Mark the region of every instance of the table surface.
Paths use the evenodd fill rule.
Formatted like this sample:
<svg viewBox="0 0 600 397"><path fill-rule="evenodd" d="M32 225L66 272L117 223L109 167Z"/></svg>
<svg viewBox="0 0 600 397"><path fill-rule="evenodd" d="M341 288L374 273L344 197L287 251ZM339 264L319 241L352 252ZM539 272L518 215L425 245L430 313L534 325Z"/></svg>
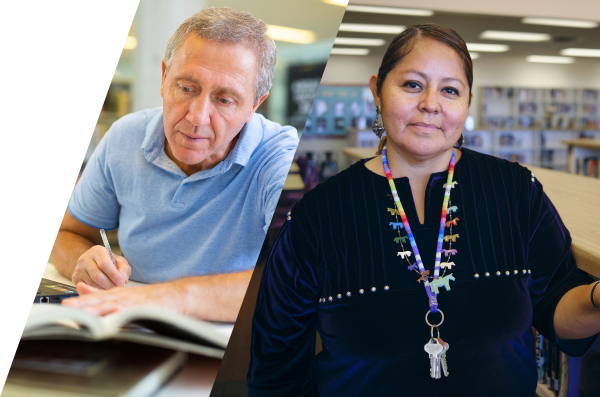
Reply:
<svg viewBox="0 0 600 397"><path fill-rule="evenodd" d="M299 190L303 190L305 187L305 185L300 175L296 173L291 173L287 175L283 188L283 191Z"/></svg>
<svg viewBox="0 0 600 397"><path fill-rule="evenodd" d="M152 397L208 397L212 389L221 361L221 360L193 354L188 354L188 360L182 369L166 384L156 393ZM52 264L48 263L42 277L55 281L70 285L74 285L72 281L61 275ZM144 284L131 281L127 283L127 287L136 287Z"/></svg>
<svg viewBox="0 0 600 397"><path fill-rule="evenodd" d="M588 273L600 278L600 214L597 210L600 194L600 179L571 174L532 166L527 166L542 184L545 192L556 208L572 237L572 251L579 268ZM371 157L375 155L376 148L345 148L344 153L355 160Z"/></svg>
<svg viewBox="0 0 600 397"><path fill-rule="evenodd" d="M577 139L573 140L563 140L560 142L568 146L595 149L600 149L600 139Z"/></svg>

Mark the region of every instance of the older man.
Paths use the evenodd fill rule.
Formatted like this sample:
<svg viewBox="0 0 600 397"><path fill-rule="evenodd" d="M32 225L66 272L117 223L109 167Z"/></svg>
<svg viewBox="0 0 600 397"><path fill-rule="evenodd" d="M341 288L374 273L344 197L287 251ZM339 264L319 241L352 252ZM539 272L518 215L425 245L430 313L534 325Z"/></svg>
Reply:
<svg viewBox="0 0 600 397"><path fill-rule="evenodd" d="M142 111L126 116L114 124L98 146L79 181L61 225L51 256L52 261L60 272L77 283L81 297L65 300L64 304L104 315L131 305L159 305L204 319L227 321L235 320L298 142L296 129L271 122L254 112L269 94L277 51L264 23L250 14L227 8L208 8L196 14L184 22L170 39L162 65L162 87L163 108ZM117 229L124 257L116 256L116 267L102 244L99 229ZM120 288L130 279L154 284L136 288Z"/></svg>

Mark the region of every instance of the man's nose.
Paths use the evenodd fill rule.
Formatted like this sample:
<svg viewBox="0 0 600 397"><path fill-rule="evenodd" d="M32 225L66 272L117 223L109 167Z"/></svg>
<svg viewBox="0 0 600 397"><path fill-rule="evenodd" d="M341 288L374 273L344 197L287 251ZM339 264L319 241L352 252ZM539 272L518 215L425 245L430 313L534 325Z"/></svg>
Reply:
<svg viewBox="0 0 600 397"><path fill-rule="evenodd" d="M199 95L190 102L189 108L185 119L195 126L202 126L210 124L210 114L211 104L209 95Z"/></svg>
<svg viewBox="0 0 600 397"><path fill-rule="evenodd" d="M440 107L438 95L437 90L431 88L427 88L423 93L419 107L420 110L431 113L437 113L440 111Z"/></svg>

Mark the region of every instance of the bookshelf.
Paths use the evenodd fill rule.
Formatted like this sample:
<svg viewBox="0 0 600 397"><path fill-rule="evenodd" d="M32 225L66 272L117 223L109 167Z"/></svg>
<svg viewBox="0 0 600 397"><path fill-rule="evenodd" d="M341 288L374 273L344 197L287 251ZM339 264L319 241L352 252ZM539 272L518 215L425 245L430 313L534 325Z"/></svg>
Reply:
<svg viewBox="0 0 600 397"><path fill-rule="evenodd" d="M580 129L593 130L600 129L600 90L586 88L580 89L538 88L503 87L481 87L481 93L479 129L531 129L564 130Z"/></svg>
<svg viewBox="0 0 600 397"><path fill-rule="evenodd" d="M580 91L578 101L577 115L578 117L579 123L583 128L590 129L600 129L600 114L599 110L600 96L600 91L585 89Z"/></svg>
<svg viewBox="0 0 600 397"><path fill-rule="evenodd" d="M482 87L482 93L481 112L482 116L480 124L483 129L510 129L514 127L514 89L509 87Z"/></svg>
<svg viewBox="0 0 600 397"><path fill-rule="evenodd" d="M599 169L600 149L600 139L575 139L573 140L564 140L561 142L567 146L567 169L568 171L579 175L590 176L598 178L600 175Z"/></svg>
<svg viewBox="0 0 600 397"><path fill-rule="evenodd" d="M568 146L562 141L576 139L581 132L566 130L484 130L464 131L464 146L476 151L496 156L511 161L516 161L525 165L536 166L563 171L568 170Z"/></svg>
<svg viewBox="0 0 600 397"><path fill-rule="evenodd" d="M520 88L516 90L515 104L516 118L516 126L519 128L541 128L544 124L544 113L542 103L544 95L544 89L536 89Z"/></svg>
<svg viewBox="0 0 600 397"><path fill-rule="evenodd" d="M534 335L536 342L536 351L537 359L542 361L542 366L538 361L538 375L540 378L536 388L536 395L540 397L578 397L581 395L590 395L590 389L595 391L598 384L596 374L592 372L598 365L598 354L600 354L600 339L597 339L583 357L570 357L563 353L558 351L555 346L550 347L548 342L543 343L543 349L542 354L537 350L542 343L540 343L537 335ZM556 363L552 363L552 360L559 360L560 364ZM550 389L550 385L556 389L554 390ZM544 366L543 370L539 369Z"/></svg>

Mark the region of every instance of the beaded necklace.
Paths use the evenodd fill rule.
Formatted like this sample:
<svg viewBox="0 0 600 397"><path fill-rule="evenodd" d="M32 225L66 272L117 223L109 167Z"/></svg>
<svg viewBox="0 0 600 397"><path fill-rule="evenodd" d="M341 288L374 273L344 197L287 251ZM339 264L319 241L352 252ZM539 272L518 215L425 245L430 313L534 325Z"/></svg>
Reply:
<svg viewBox="0 0 600 397"><path fill-rule="evenodd" d="M441 340L438 327L444 320L443 312L438 309L437 294L440 279L439 275L443 241L455 241L458 235L452 235L452 225L456 225L457 218L448 222L446 221L450 196L450 192L453 187L453 178L455 163L455 151L453 150L449 166L449 172L444 195L436 252L433 282L429 283L429 271L424 268L416 243L396 189L387 161L387 144L382 151L382 164L391 189L396 208L395 215L400 214L403 225L390 223L399 231L398 243L406 239L400 236L401 225L405 229L412 248L420 277L417 281L424 281L424 286L429 300L430 312L441 312L442 320L436 325L429 324L428 318L429 312L425 316L426 323L431 326L431 339L425 346L425 351L429 354L431 369L431 377L437 379L441 377L440 367L446 377L448 375L446 357L446 353L449 348L449 344ZM449 280L455 281L451 274L443 277L444 281L443 285L449 290ZM410 251L405 251L402 244L403 253L397 253L408 260ZM450 235L444 236L445 226L450 226ZM457 251L452 249L450 244L450 249L445 251L446 256ZM454 265L448 258L445 268ZM436 339L432 334L435 327L438 331ZM410 265L408 270L414 269L416 265ZM435 290L432 292L432 284ZM394 213L393 208L390 212Z"/></svg>
<svg viewBox="0 0 600 397"><path fill-rule="evenodd" d="M429 299L430 310L433 312L438 312L438 304L436 294L432 291L428 279L429 271L425 270L419 252L418 248L398 195L392 175L387 162L387 144L382 151L382 161L385 173L389 183L395 204L401 217L403 225L407 233L421 277L419 280L424 281L425 290ZM449 172L447 182L445 186L445 191L442 209L439 233L435 260L434 279L438 279L440 267L442 249L447 212L454 171L455 161L455 152L453 150L449 168Z"/></svg>

